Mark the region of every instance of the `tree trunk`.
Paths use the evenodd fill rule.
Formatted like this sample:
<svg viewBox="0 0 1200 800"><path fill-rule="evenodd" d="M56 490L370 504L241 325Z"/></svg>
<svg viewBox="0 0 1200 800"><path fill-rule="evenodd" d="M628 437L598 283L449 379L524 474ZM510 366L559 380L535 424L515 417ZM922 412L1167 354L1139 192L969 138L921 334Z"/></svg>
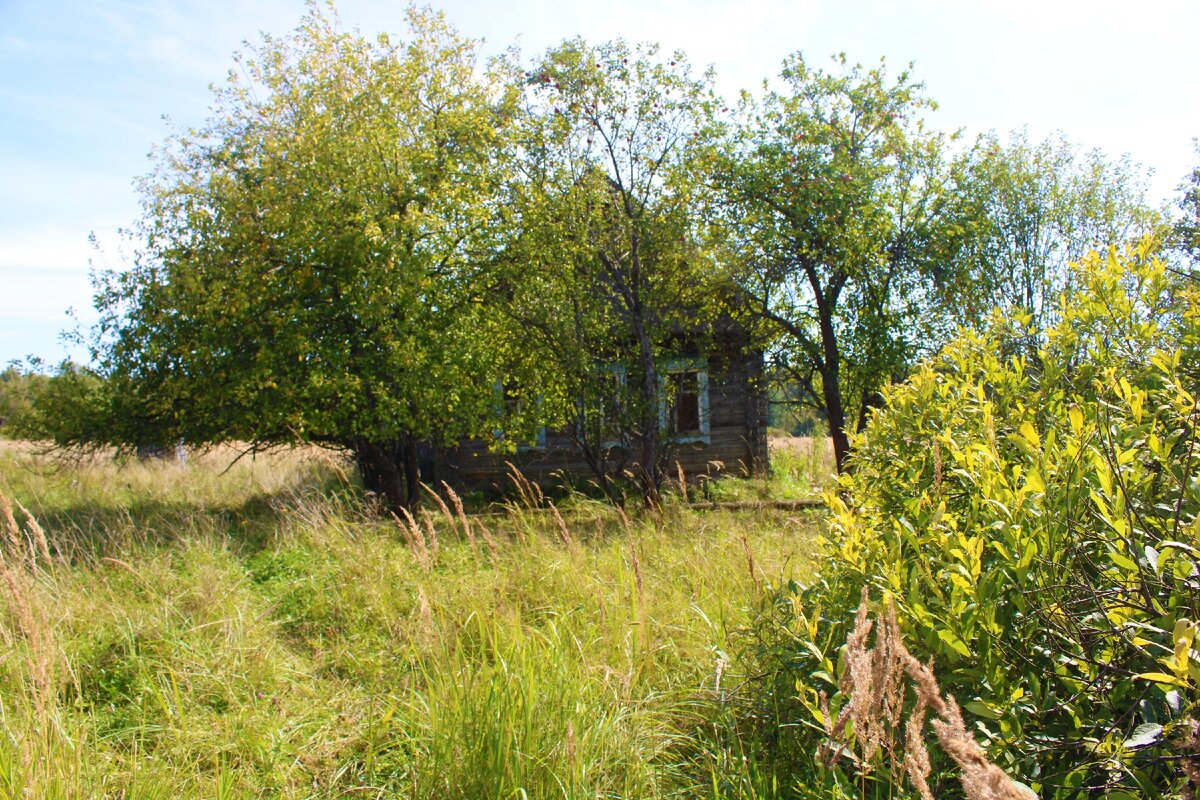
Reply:
<svg viewBox="0 0 1200 800"><path fill-rule="evenodd" d="M746 392L745 427L749 431L748 442L751 453L749 468L750 476L755 478L768 477L770 473L769 442L768 441L769 403L764 374L762 352L754 349L746 382Z"/></svg>
<svg viewBox="0 0 1200 800"><path fill-rule="evenodd" d="M643 500L647 507L656 507L660 505L660 488L662 481L662 472L660 464L660 432L658 374L652 345L643 319L635 312L633 316L633 331L639 347L639 358L642 375L641 391L642 411L641 431L642 447L640 470L642 474Z"/></svg>
<svg viewBox="0 0 1200 800"><path fill-rule="evenodd" d="M406 498L405 507L411 510L418 504L421 481L418 444L414 437L408 436L403 439L401 446L401 453L404 467Z"/></svg>
<svg viewBox="0 0 1200 800"><path fill-rule="evenodd" d="M420 480L418 456L415 440L410 437L382 442L357 440L351 445L364 487L369 492L375 493L384 499L390 511L398 512L402 509L410 510L415 507L419 496Z"/></svg>
<svg viewBox="0 0 1200 800"><path fill-rule="evenodd" d="M592 442L587 441L587 433L573 438L575 445L580 451L593 474L598 486L606 498L615 506L623 506L623 497L617 493L609 472L606 455L602 441Z"/></svg>
<svg viewBox="0 0 1200 800"><path fill-rule="evenodd" d="M842 474L846 468L846 460L849 453L849 439L846 429L845 413L840 388L840 357L831 314L823 306L818 309L824 364L821 372L823 397L834 450L837 471Z"/></svg>

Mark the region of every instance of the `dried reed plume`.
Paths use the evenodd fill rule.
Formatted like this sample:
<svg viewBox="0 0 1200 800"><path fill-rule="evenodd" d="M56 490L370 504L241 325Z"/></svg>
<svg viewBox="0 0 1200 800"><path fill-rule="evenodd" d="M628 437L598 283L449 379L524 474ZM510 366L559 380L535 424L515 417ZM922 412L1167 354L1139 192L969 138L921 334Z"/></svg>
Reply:
<svg viewBox="0 0 1200 800"><path fill-rule="evenodd" d="M11 550L11 555L20 561L25 561L28 554L29 566L35 566L39 557L48 565L52 562L52 558L45 533L35 517L17 500L10 501L4 494L0 492L0 514L4 518L5 535ZM25 517L25 532L22 531L14 512L14 505Z"/></svg>
<svg viewBox="0 0 1200 800"><path fill-rule="evenodd" d="M29 649L27 660L31 680L34 690L34 701L40 716L44 717L48 705L53 702L56 691L55 671L56 661L53 631L40 606L35 600L33 589L33 576L18 566L11 565L4 557L0 547L0 580L8 590L9 600L9 612L15 622L16 632L27 641ZM7 626L0 626L0 633L7 648L14 644Z"/></svg>
<svg viewBox="0 0 1200 800"><path fill-rule="evenodd" d="M540 507L544 500L544 495L537 483L530 480L511 462L507 462L508 475L517 489L523 504L526 508L532 509Z"/></svg>
<svg viewBox="0 0 1200 800"><path fill-rule="evenodd" d="M427 535L426 538L430 555L431 561L436 564L440 549L440 544L432 516L426 511L422 510L421 515L423 524Z"/></svg>
<svg viewBox="0 0 1200 800"><path fill-rule="evenodd" d="M433 566L428 546L423 532L413 516L407 509L400 507L405 519L401 519L392 512L392 516L399 528L410 550L413 554L420 568L427 573Z"/></svg>
<svg viewBox="0 0 1200 800"><path fill-rule="evenodd" d="M565 756L568 764L574 765L577 756L578 748L573 721L568 720L567 724Z"/></svg>
<svg viewBox="0 0 1200 800"><path fill-rule="evenodd" d="M43 530L35 518L18 500L14 500L15 506L26 516L26 525L32 535L33 540L42 558L49 564L52 560L46 537Z"/></svg>
<svg viewBox="0 0 1200 800"><path fill-rule="evenodd" d="M489 559L494 565L498 559L498 544L494 536L490 530L486 525L480 525L480 532L483 539L488 550Z"/></svg>
<svg viewBox="0 0 1200 800"><path fill-rule="evenodd" d="M827 733L832 741L844 741L847 724L852 722L856 740L861 750L863 770L869 770L874 754L881 749L893 757L893 769L897 766L894 736L902 714L903 696L902 644L897 636L898 630L888 623L894 621L894 613L889 605L889 617L876 631L876 647L867 648L870 633L876 624L868 618L868 592L864 589L854 628L848 637L846 655L847 668L839 683L839 691L850 698L835 720L831 720L825 696L821 697Z"/></svg>
<svg viewBox="0 0 1200 800"><path fill-rule="evenodd" d="M427 484L422 483L421 488L425 490L437 505L452 532L457 535L458 531L457 521L456 517L452 514L448 505L442 498L438 492Z"/></svg>
<svg viewBox="0 0 1200 800"><path fill-rule="evenodd" d="M723 676L729 665L729 657L723 652L717 650L717 656L714 668L714 685L713 694L720 700L724 700L721 686Z"/></svg>
<svg viewBox="0 0 1200 800"><path fill-rule="evenodd" d="M422 636L427 639L431 639L435 632L435 625L432 610L426 594L423 587L418 587L418 592L416 612L420 620Z"/></svg>
<svg viewBox="0 0 1200 800"><path fill-rule="evenodd" d="M966 800L1037 800L1028 788L1014 782L1001 769L990 762L966 727L955 698L942 695L931 667L921 663L905 648L893 605L887 604L883 615L873 621L868 617L869 593L864 586L854 628L847 640L846 656L847 666L838 690L849 697L836 719L831 719L827 699L822 693L820 698L827 734L838 746L827 748L830 761L847 751L846 727L851 722L860 753L859 770L869 772L876 752L887 754L896 781L907 776L923 800L934 800L928 782L930 763L923 732L927 709L937 717L929 722L943 751L958 765ZM895 735L902 721L906 677L917 699L906 720L903 753ZM874 647L867 647L872 629L876 630Z"/></svg>
<svg viewBox="0 0 1200 800"><path fill-rule="evenodd" d="M688 495L688 491L685 473L680 461L675 462L680 490L682 499L685 504L689 504Z"/></svg>
<svg viewBox="0 0 1200 800"><path fill-rule="evenodd" d="M631 563L634 571L637 594L640 601L644 596L644 583L636 541L632 525L628 517L621 508L617 507L616 510L623 527L626 533L631 557Z"/></svg>
<svg viewBox="0 0 1200 800"><path fill-rule="evenodd" d="M576 546L574 539L565 521L556 505L552 501L548 504L553 515L560 534L564 542L569 548L574 549Z"/></svg>
<svg viewBox="0 0 1200 800"><path fill-rule="evenodd" d="M29 645L28 665L34 689L34 699L39 711L43 712L55 693L52 651L53 645L50 627L41 617L40 610L31 596L28 577L5 565L0 567L0 575L9 592L11 603L11 612L15 618L19 632Z"/></svg>
<svg viewBox="0 0 1200 800"><path fill-rule="evenodd" d="M4 517L6 534L8 541L12 548L14 555L20 553L23 549L21 533L13 512L13 507L10 501L0 492L0 512Z"/></svg>
<svg viewBox="0 0 1200 800"><path fill-rule="evenodd" d="M466 538L473 552L476 548L476 539L470 521L465 512L463 503L461 498L447 482L442 481L442 484L454 508L457 517L460 523L462 532Z"/></svg>

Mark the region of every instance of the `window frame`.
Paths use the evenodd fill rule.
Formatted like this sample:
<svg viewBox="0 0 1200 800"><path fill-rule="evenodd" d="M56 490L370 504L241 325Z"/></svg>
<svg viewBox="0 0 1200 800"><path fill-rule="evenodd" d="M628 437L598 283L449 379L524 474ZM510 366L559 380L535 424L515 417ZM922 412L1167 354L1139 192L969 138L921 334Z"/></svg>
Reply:
<svg viewBox="0 0 1200 800"><path fill-rule="evenodd" d="M672 442L711 444L711 410L709 377L707 357L679 357L662 360L659 367L659 418L660 430L672 436ZM670 376L690 374L696 374L699 430L681 435L671 435L667 392Z"/></svg>
<svg viewBox="0 0 1200 800"><path fill-rule="evenodd" d="M597 377L603 376L606 380L611 377L616 382L619 396L628 388L627 368L622 362L604 362L597 370ZM624 442L619 438L605 438L600 441L599 447L604 450L625 447ZM626 408L619 408L618 407L615 422L618 432L623 422L622 416ZM602 427L608 420L609 409L602 407L599 412L601 416Z"/></svg>

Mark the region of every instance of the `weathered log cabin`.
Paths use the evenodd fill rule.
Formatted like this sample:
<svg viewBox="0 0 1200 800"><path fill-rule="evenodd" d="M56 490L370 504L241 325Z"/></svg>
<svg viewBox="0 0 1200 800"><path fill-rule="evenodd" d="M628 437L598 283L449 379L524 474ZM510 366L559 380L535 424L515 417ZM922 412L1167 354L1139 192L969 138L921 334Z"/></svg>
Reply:
<svg viewBox="0 0 1200 800"><path fill-rule="evenodd" d="M727 333L705 350L680 346L680 355L659 360L658 367L662 397L659 412L667 473L673 476L680 467L687 476L731 474L741 476L760 476L768 469L767 426L767 401L763 383L763 355L748 345L745 335ZM615 473L637 473L638 444L615 433L590 453L577 428L557 430L541 428L534 439L516 447L516 452L498 452L494 440L464 440L438 456L437 475L459 487L491 489L507 485L513 466L529 479L548 484L565 478L587 480L597 472L590 458L604 458L604 467ZM624 366L612 363L599 370L595 380L625 382Z"/></svg>

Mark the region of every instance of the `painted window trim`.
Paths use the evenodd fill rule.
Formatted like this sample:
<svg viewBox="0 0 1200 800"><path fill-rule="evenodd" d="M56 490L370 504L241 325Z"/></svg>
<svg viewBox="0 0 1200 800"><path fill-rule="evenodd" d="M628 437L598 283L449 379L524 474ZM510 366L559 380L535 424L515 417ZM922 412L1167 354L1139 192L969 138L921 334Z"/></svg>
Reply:
<svg viewBox="0 0 1200 800"><path fill-rule="evenodd" d="M667 358L660 362L659 373L659 417L661 430L668 431L668 413L666 397L666 384L668 375L694 372L697 376L697 388L700 431L690 435L673 437L674 442L684 444L694 443L711 444L711 418L710 391L707 358L702 357Z"/></svg>

